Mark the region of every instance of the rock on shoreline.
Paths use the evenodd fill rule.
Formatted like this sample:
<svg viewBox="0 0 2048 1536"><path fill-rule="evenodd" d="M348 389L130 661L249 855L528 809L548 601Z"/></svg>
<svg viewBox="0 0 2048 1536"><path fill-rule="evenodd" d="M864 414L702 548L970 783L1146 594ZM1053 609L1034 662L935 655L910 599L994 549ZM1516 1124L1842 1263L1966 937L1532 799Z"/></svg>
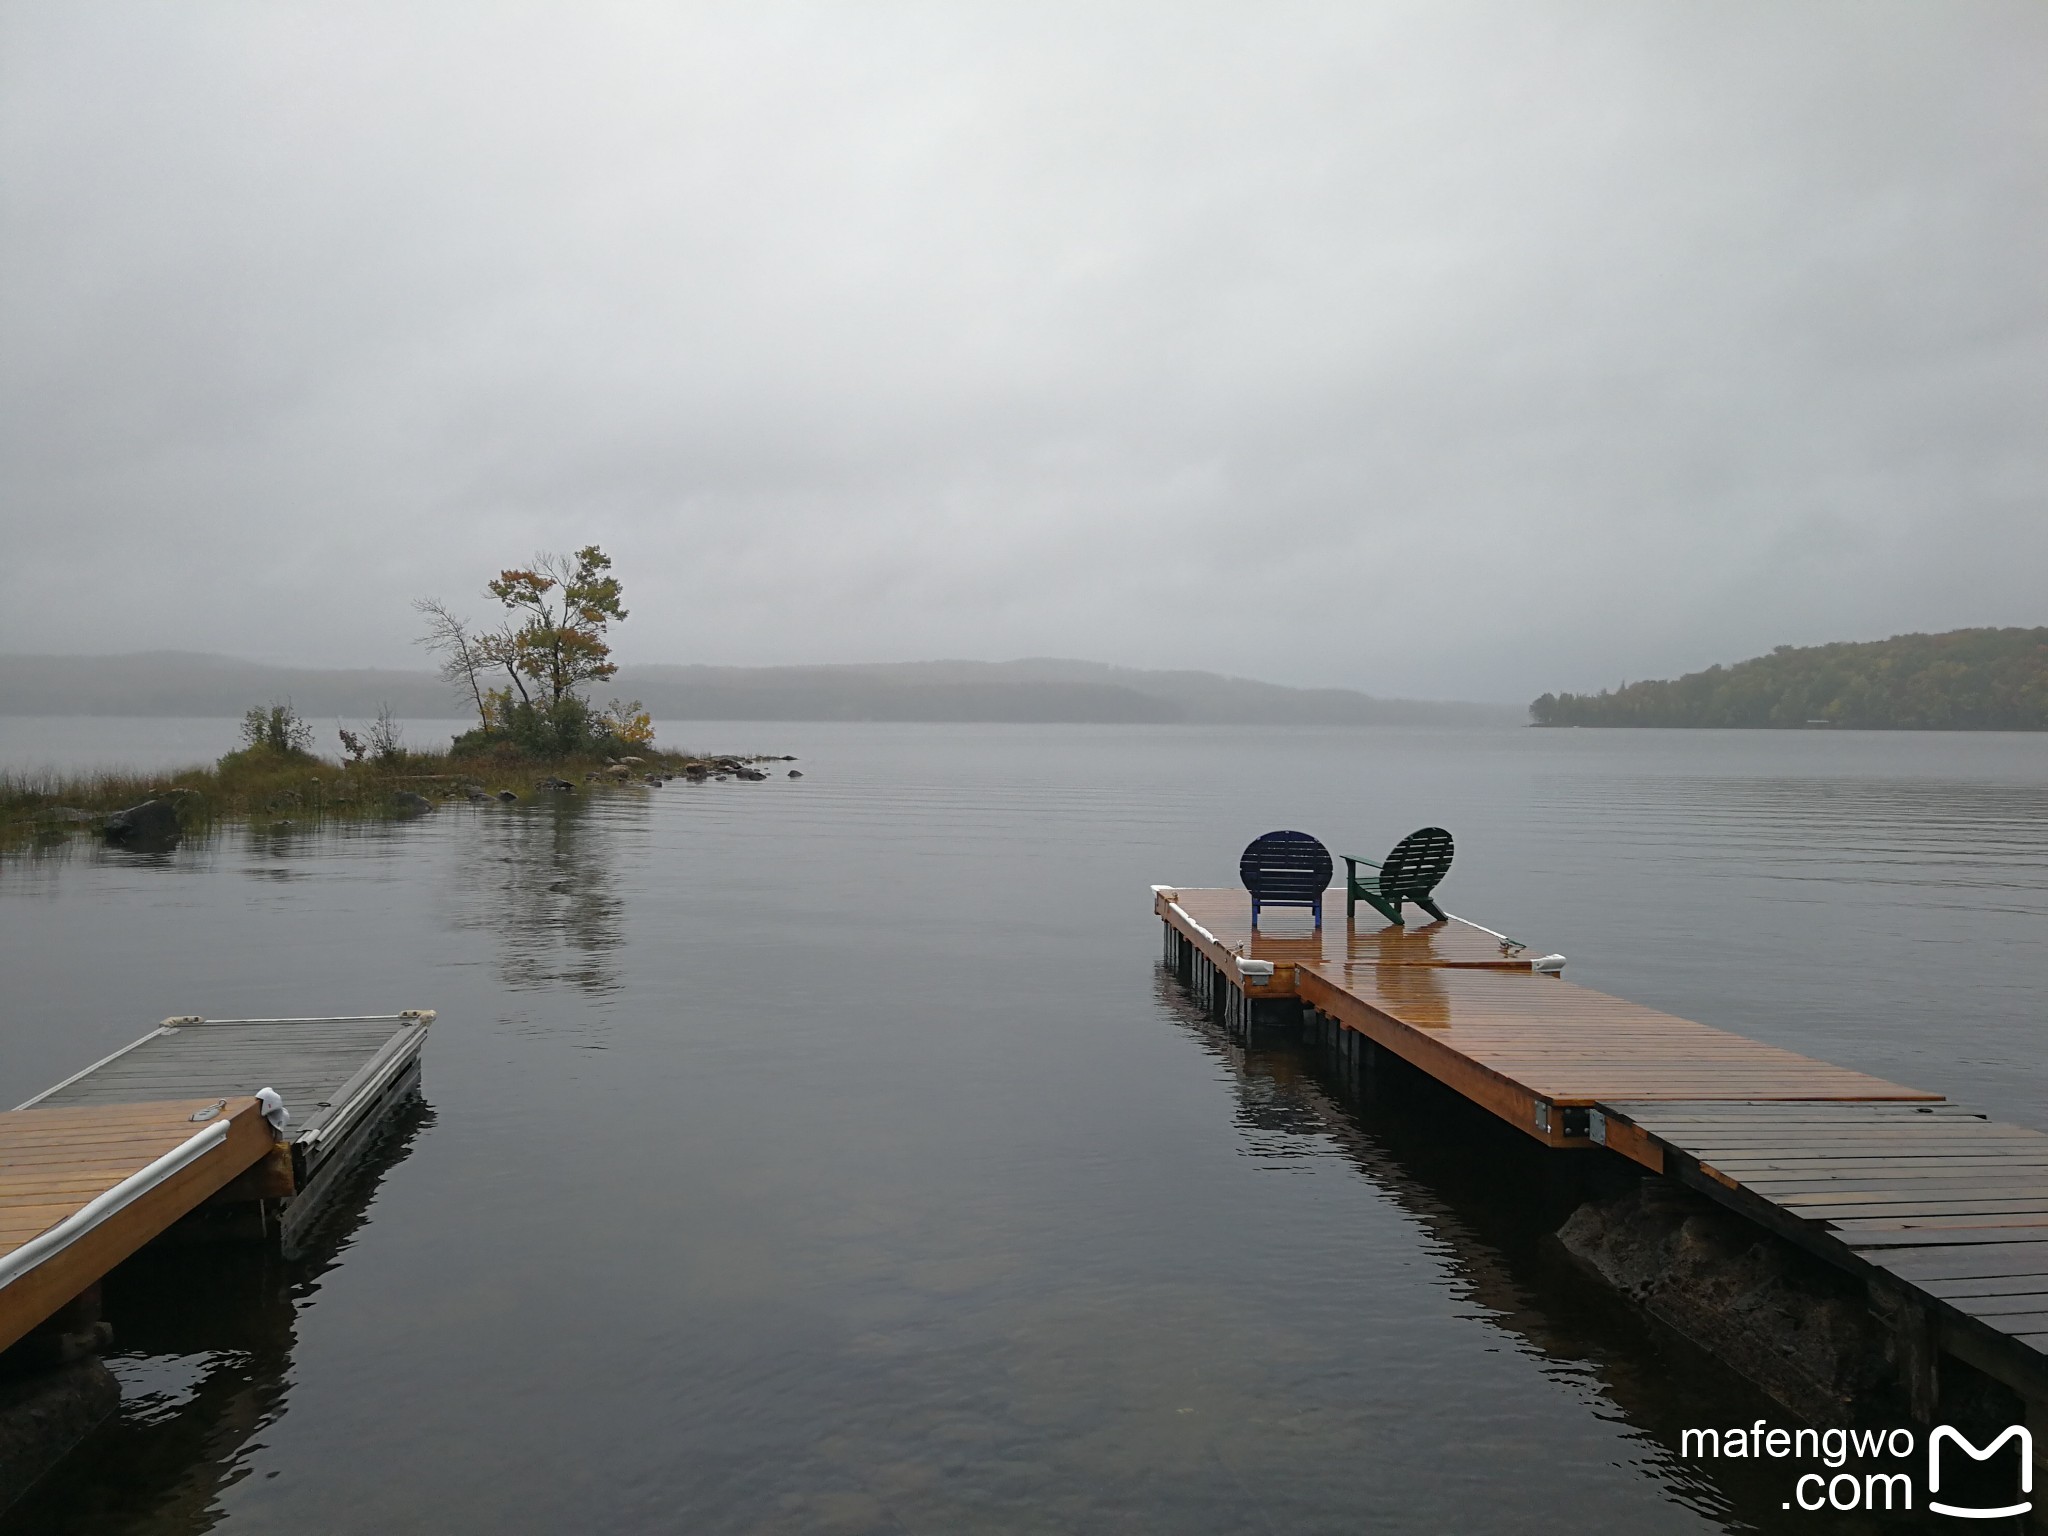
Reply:
<svg viewBox="0 0 2048 1536"><path fill-rule="evenodd" d="M1872 1313L1861 1285L1793 1245L1665 1179L1648 1178L1621 1196L1586 1202L1556 1234L1568 1252L1610 1284L1811 1423L1842 1423L1856 1400L1892 1390L1898 1375L1893 1335Z"/></svg>
<svg viewBox="0 0 2048 1536"><path fill-rule="evenodd" d="M180 826L176 804L167 799L156 798L110 814L104 824L104 834L108 840L120 842L165 839L179 834Z"/></svg>

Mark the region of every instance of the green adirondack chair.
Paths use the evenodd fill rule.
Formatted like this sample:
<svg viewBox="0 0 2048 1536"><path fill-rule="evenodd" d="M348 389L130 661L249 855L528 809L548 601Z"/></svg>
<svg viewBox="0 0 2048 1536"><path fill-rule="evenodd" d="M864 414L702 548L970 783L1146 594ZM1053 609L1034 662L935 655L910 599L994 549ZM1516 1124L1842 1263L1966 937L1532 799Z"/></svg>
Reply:
<svg viewBox="0 0 2048 1536"><path fill-rule="evenodd" d="M1411 902L1440 923L1449 919L1435 903L1432 894L1451 866L1454 850L1452 835L1440 827L1424 827L1401 839L1381 863L1346 854L1347 918L1354 916L1358 901L1363 900L1395 926L1404 926L1403 902Z"/></svg>

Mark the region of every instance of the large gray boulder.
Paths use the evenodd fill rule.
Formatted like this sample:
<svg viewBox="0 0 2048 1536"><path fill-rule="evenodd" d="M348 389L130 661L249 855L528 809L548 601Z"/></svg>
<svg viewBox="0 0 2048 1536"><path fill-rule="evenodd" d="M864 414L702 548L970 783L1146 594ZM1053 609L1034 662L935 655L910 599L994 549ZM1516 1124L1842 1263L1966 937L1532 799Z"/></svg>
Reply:
<svg viewBox="0 0 2048 1536"><path fill-rule="evenodd" d="M1871 1315L1863 1287L1832 1267L1698 1195L1664 1179L1648 1178L1624 1194L1583 1204L1556 1234L1567 1252L1639 1305L1814 1424L1841 1422L1858 1400L1893 1387L1897 1369L1891 1333Z"/></svg>
<svg viewBox="0 0 2048 1536"><path fill-rule="evenodd" d="M411 791L399 791L393 794L393 804L397 813L404 816L417 815L434 810L433 803L425 797Z"/></svg>
<svg viewBox="0 0 2048 1536"><path fill-rule="evenodd" d="M164 840L177 835L180 831L177 808L171 800L156 798L109 815L104 825L104 834L108 840L120 842Z"/></svg>

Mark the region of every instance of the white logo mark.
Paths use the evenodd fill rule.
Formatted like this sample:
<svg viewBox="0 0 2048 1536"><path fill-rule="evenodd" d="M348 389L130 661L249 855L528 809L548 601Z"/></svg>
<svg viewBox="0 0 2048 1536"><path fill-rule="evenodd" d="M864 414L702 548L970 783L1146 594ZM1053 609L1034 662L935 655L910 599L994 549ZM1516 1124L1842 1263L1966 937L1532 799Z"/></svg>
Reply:
<svg viewBox="0 0 2048 1536"><path fill-rule="evenodd" d="M1928 1441L1928 1489L1930 1494L1940 1491L1940 1447L1944 1440L1951 1440L1975 1461L1986 1461L2009 1441L2018 1439L2020 1455L2020 1493L2030 1495L2032 1490L2033 1457L2030 1431L2022 1426L2012 1426L1981 1450L1954 1428L1944 1425L1933 1430ZM1960 1518L1985 1519L2008 1517L2028 1513L2032 1507L2030 1499L1997 1508L1953 1506L1930 1499L1928 1509L1941 1514Z"/></svg>

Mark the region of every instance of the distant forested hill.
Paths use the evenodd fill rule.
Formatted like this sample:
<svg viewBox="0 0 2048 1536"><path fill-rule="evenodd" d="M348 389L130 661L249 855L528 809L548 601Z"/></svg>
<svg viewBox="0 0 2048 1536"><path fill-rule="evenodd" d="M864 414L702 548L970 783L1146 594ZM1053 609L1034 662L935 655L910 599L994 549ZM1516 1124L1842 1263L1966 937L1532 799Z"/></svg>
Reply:
<svg viewBox="0 0 2048 1536"><path fill-rule="evenodd" d="M1726 727L1765 728L1798 727L1817 722L1849 728L1939 730L2048 730L2048 628L1985 628L1898 636L1881 641L1796 648L1784 645L1764 656L1683 676L1675 680L1634 682L1596 695L1544 694L1529 706L1535 724L1555 726Z"/></svg>
<svg viewBox="0 0 2048 1536"><path fill-rule="evenodd" d="M1348 689L1300 689L1198 672L1136 670L1078 661L1028 660L1002 663L960 662L764 667L626 665L598 697L638 698L665 724L685 720L1373 725L1506 725L1517 718L1514 706L1378 698ZM205 654L163 652L121 656L0 656L0 715L238 716L250 706L289 699L305 715L367 718L384 705L412 718L462 716L469 706L462 696L430 672L285 668Z"/></svg>

